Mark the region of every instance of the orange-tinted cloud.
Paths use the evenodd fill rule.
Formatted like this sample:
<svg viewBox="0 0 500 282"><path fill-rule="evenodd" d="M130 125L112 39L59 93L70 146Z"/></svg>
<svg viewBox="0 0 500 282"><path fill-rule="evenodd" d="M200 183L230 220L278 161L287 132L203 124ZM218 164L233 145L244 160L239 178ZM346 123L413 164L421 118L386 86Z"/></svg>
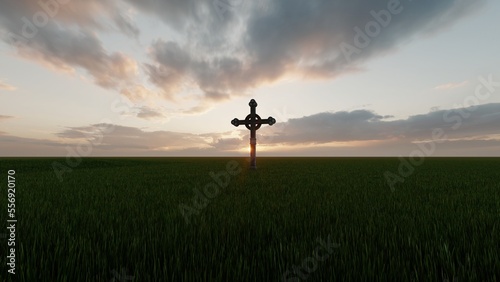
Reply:
<svg viewBox="0 0 500 282"><path fill-rule="evenodd" d="M156 16L177 30L186 40L157 40L150 47L150 63L145 63L145 69L150 81L163 90L168 99L175 99L181 84L186 81L194 81L196 87L205 94L199 100L208 100L212 103L243 94L247 91L268 83L272 83L290 74L299 75L307 79L333 79L341 75L362 70L365 61L396 49L400 43L423 34L435 33L481 7L486 1L447 0L438 2L429 0L419 1L389 1L398 3L398 13L388 13L388 1L304 1L298 0L264 1L248 1L230 8L225 19L218 18L215 8L205 4L195 5L195 1L185 1L181 3L149 1L128 1L140 10ZM379 26L376 35L367 35L366 25ZM357 50L348 57L341 47L350 45ZM173 10L180 14L172 16Z"/></svg>
<svg viewBox="0 0 500 282"><path fill-rule="evenodd" d="M13 91L17 89L17 88L11 85L4 82L0 81L0 90Z"/></svg>

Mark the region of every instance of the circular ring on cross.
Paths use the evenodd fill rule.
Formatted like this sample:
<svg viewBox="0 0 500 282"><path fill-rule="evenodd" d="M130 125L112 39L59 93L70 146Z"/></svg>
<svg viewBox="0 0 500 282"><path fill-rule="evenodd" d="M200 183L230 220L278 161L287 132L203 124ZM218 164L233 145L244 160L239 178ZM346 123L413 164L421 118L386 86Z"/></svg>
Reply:
<svg viewBox="0 0 500 282"><path fill-rule="evenodd" d="M255 119L253 120L251 120L251 114L249 114L245 119L246 122L245 123L246 128L250 130L252 129L250 123L254 123L255 125L255 130L258 130L261 126L262 124L260 123L261 119L261 117L259 115L255 114Z"/></svg>

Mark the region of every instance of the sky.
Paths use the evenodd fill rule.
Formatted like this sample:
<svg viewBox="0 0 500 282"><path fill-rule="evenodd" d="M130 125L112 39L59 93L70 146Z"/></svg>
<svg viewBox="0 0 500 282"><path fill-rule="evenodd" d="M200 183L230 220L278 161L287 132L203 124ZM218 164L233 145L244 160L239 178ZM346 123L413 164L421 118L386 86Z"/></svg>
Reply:
<svg viewBox="0 0 500 282"><path fill-rule="evenodd" d="M382 1L364 0L254 0L142 0L1 0L0 5L0 156L244 156L249 154L249 131L243 126L235 127L229 122L234 118L244 119L250 112L249 101L254 98L258 102L257 112L263 119L272 116L278 121L273 126L263 125L257 132L257 156L500 156L500 32L500 2L491 0L387 0Z"/></svg>

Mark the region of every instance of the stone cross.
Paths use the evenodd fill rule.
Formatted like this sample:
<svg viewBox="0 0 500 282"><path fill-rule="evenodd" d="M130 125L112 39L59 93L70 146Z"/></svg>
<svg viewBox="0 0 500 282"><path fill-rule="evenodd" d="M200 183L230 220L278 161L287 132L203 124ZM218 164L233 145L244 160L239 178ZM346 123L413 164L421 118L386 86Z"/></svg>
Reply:
<svg viewBox="0 0 500 282"><path fill-rule="evenodd" d="M267 124L271 126L277 122L274 118L270 117L266 119L261 119L261 117L256 114L256 110L257 104L253 98L249 103L250 109L250 113L244 120L240 120L236 118L231 121L231 124L237 127L238 126L244 124L246 128L250 130L251 134L250 135L250 169L256 169L256 131L260 128L262 124Z"/></svg>

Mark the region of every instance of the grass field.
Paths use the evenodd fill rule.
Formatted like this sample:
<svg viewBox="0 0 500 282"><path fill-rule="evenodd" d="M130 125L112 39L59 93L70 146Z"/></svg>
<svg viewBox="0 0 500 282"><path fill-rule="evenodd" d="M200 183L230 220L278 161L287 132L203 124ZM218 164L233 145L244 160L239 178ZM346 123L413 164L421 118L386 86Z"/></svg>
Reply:
<svg viewBox="0 0 500 282"><path fill-rule="evenodd" d="M7 170L15 170L16 196L16 279L20 281L306 281L500 281L500 158L429 158L391 192L384 175L385 170L397 172L399 160L395 158L257 158L258 171L248 171L248 158L89 158L63 175L61 183L51 166L55 160L65 165L65 159L23 159L1 158L0 163L0 217L3 226L7 226ZM7 273L7 238L0 241L2 281L10 281L12 275Z"/></svg>

